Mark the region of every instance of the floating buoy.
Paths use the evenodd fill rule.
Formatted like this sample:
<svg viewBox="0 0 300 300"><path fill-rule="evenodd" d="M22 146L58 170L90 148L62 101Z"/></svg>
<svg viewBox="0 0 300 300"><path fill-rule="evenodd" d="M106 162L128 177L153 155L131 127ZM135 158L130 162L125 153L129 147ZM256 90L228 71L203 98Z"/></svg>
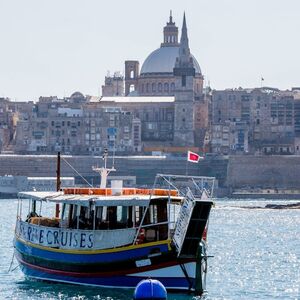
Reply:
<svg viewBox="0 0 300 300"><path fill-rule="evenodd" d="M166 300L167 298L167 293L166 289L163 284L159 281L154 279L146 279L139 282L135 289L133 297L134 300L143 300L147 299L147 300L151 299L160 300Z"/></svg>

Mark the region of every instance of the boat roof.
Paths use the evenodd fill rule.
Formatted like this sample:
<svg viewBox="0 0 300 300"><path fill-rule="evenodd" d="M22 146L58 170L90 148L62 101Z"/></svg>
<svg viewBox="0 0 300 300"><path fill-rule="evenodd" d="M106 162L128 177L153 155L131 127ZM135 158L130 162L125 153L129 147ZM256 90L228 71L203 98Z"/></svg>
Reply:
<svg viewBox="0 0 300 300"><path fill-rule="evenodd" d="M94 195L72 194L65 194L62 192L35 192L32 191L28 192L20 192L18 197L40 201L50 202L71 204L83 206L88 206L91 204L98 206L149 206L150 200L161 199L168 199L168 196L164 196L152 195L150 199L150 195L133 195L111 196ZM183 197L175 196L171 196L172 202L180 203Z"/></svg>

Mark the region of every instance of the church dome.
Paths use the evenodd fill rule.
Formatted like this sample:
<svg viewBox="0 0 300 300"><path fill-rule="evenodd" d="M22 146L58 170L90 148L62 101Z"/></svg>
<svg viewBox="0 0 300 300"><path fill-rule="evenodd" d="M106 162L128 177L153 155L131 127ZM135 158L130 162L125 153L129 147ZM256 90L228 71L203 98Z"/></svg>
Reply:
<svg viewBox="0 0 300 300"><path fill-rule="evenodd" d="M175 66L176 58L179 57L179 46L171 46L167 47L163 47L159 48L154 51L147 57L142 66L140 74L143 75L143 74L156 73L173 73L173 69ZM201 71L200 67L197 61L193 55L192 56L195 70L196 74L202 74Z"/></svg>
<svg viewBox="0 0 300 300"><path fill-rule="evenodd" d="M77 91L73 93L70 97L71 98L85 98L83 94L81 92Z"/></svg>

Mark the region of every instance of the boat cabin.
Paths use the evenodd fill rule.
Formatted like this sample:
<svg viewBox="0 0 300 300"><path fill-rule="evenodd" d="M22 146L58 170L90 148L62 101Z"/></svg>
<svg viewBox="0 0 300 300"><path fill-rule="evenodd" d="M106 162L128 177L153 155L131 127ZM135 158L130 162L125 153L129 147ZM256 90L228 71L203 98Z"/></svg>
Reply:
<svg viewBox="0 0 300 300"><path fill-rule="evenodd" d="M106 249L130 245L146 243L171 239L174 232L176 219L184 197L178 196L176 191L159 190L149 191L139 190L122 192L122 195L101 195L98 188L82 194L72 193L70 189L63 192L48 193L42 192L25 192L20 194L18 214L19 234L31 242L50 247L77 249ZM27 204L21 199L27 198ZM108 190L105 194L111 194Z"/></svg>

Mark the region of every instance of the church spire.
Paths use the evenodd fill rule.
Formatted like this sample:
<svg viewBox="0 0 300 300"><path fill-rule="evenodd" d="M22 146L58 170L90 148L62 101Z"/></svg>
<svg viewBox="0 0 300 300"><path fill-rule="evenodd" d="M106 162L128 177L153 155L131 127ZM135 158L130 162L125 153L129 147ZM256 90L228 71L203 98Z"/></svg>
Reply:
<svg viewBox="0 0 300 300"><path fill-rule="evenodd" d="M185 13L184 14L183 19L183 23L181 32L181 36L179 50L179 56L177 57L174 69L173 68L174 76L182 77L182 86L186 86L186 79L189 75L189 77L194 77L195 75L195 71L193 59L189 48L189 42L187 32L186 20Z"/></svg>
<svg viewBox="0 0 300 300"><path fill-rule="evenodd" d="M184 60L185 62L189 62L191 54L190 56L190 54L189 43L187 31L186 19L185 12L184 12L182 29L181 32L180 47L179 51L180 59Z"/></svg>

